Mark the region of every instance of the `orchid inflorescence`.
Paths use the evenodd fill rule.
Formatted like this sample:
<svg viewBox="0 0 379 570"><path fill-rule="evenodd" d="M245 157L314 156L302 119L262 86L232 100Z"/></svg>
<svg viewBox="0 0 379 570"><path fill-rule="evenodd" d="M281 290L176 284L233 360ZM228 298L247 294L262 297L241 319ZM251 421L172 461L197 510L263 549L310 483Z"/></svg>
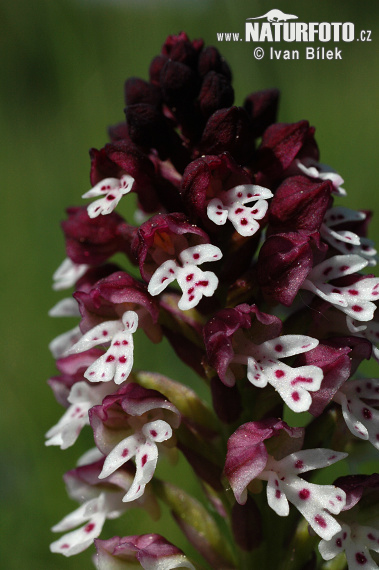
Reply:
<svg viewBox="0 0 379 570"><path fill-rule="evenodd" d="M215 48L181 34L169 37L150 65L149 81L131 77L125 84L126 121L109 129L111 141L99 150L91 149L91 189L82 196L97 199L88 205L69 208L63 226L68 257L54 275L54 289L76 288L73 297L61 300L51 311L52 316L81 317L80 324L50 343L60 373L49 381L58 402L68 409L57 424L48 431L46 445L73 446L85 425L92 427L95 444L64 477L69 495L81 505L52 529L64 533L50 548L69 557L96 543L95 563L99 569L128 568L133 564L148 569L193 568L310 570L345 568L345 557L350 570L378 568L379 536L378 523L379 475L346 475L350 458L370 444L379 450L379 379L367 379L357 370L363 360L378 359L379 324L374 315L379 294L379 279L364 270L376 265L376 250L366 236L371 214L334 204L335 199L346 196L341 176L320 162L313 129L305 119L293 124L276 123L279 93L275 88L250 94L241 106L235 106L229 66ZM157 373L136 370L133 361L134 333L141 328L151 343L159 343L165 336L177 357L205 381L214 406L207 405L190 387ZM118 518L132 508L144 508L155 520L164 502L200 559L193 561L161 535L149 534L98 539L106 520ZM156 476L156 466L163 454L173 457L181 452L205 492L202 504L181 487ZM133 193L137 196L139 226L128 222L114 210ZM313 481L314 473L347 458L327 472L341 476L327 485ZM116 254L124 254L135 271L125 271L111 259Z"/></svg>

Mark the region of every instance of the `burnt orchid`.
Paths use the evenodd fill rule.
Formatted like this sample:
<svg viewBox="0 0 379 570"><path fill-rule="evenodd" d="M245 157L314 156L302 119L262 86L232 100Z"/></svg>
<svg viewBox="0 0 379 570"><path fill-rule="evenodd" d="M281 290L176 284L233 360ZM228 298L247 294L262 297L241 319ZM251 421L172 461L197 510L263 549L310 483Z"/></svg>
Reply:
<svg viewBox="0 0 379 570"><path fill-rule="evenodd" d="M102 149L91 149L90 189L82 196L96 201L68 209L64 227L67 257L54 274L54 290L74 289L73 295L58 302L50 311L50 316L79 318L78 325L54 339L50 345L59 373L48 381L58 402L66 409L58 423L46 432L46 446L72 447L85 429L93 433L94 445L64 477L68 493L80 505L52 528L62 536L51 544L51 551L70 556L96 545L95 565L102 570L140 567L150 570L189 569L364 570L379 568L379 474L346 474L368 450L379 450L379 378L365 378L359 368L363 360L379 360L379 325L375 313L379 292L379 279L366 271L376 265L376 250L367 235L371 212L353 210L334 202L346 196L341 175L320 162L314 129L305 119L293 124L277 123L279 92L274 88L250 94L241 106L235 106L230 68L217 49L181 34L168 37L149 67L149 81L131 77L125 84L126 121L109 128L110 140ZM134 348L141 332L154 344L166 337L173 352L166 358L178 358L200 376L209 391L208 403L180 378L174 380L155 372L137 370L134 363ZM155 532L135 536L123 531L123 520L132 520L131 509L144 509L156 521L163 503L167 507L186 538L189 554ZM175 461L181 454L203 489L201 502L190 494ZM138 198L135 219L126 221L119 212L132 193ZM108 519L119 519L119 536L106 536ZM128 271L122 267L123 255L128 260Z"/></svg>

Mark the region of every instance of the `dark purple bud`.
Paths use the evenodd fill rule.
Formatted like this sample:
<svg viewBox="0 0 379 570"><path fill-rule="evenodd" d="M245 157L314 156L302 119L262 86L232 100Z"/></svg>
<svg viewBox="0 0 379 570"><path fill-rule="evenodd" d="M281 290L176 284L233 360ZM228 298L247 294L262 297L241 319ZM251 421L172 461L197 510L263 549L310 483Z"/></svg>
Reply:
<svg viewBox="0 0 379 570"><path fill-rule="evenodd" d="M161 93L158 87L153 84L136 77L132 77L127 80L125 84L125 105L132 105L140 103L144 103L149 104L155 107L159 107L161 104Z"/></svg>
<svg viewBox="0 0 379 570"><path fill-rule="evenodd" d="M267 89L261 91L255 92L249 95L245 100L244 107L249 115L252 119L252 123L253 133L255 137L262 136L263 132L272 124L276 122L277 113L280 93L278 89Z"/></svg>
<svg viewBox="0 0 379 570"><path fill-rule="evenodd" d="M197 63L199 53L203 47L203 39L195 40L191 42L188 37L184 32L181 32L177 35L169 35L162 47L161 53L166 56L167 56L172 60L182 63L190 67L195 68Z"/></svg>
<svg viewBox="0 0 379 570"><path fill-rule="evenodd" d="M168 60L168 57L164 55L157 55L152 61L150 65L149 72L150 81L155 85L158 86L160 85L160 77L161 71L164 66Z"/></svg>
<svg viewBox="0 0 379 570"><path fill-rule="evenodd" d="M234 90L232 86L225 76L214 71L210 71L204 78L198 99L199 99L199 103L202 114L207 118L211 116L217 110L233 105L234 99Z"/></svg>
<svg viewBox="0 0 379 570"><path fill-rule="evenodd" d="M68 256L74 263L96 265L103 263L110 257L118 252L122 252L129 256L131 252L130 247L130 241L123 237L123 233L128 225L117 213L113 212L105 216L99 216L95 218L89 218L86 207L72 207L67 210L68 215L68 219L62 222L62 227L65 235L66 243L66 251Z"/></svg>
<svg viewBox="0 0 379 570"><path fill-rule="evenodd" d="M229 108L216 111L209 119L206 125L200 145L201 152L208 154L220 154L223 152L228 151L237 162L242 165L249 163L254 153L254 138L252 128L251 120L245 110L241 107L234 107Z"/></svg>
<svg viewBox="0 0 379 570"><path fill-rule="evenodd" d="M157 150L161 159L165 160L169 157L175 138L172 126L167 118L156 108L150 104L144 103L140 103L127 106L125 111L129 135L133 142L138 145L144 147L148 152L152 147Z"/></svg>
<svg viewBox="0 0 379 570"><path fill-rule="evenodd" d="M108 127L108 132L111 142L115 142L123 140L129 139L129 136L127 127L126 122L122 122L112 126Z"/></svg>
<svg viewBox="0 0 379 570"><path fill-rule="evenodd" d="M285 234L280 234L269 237L264 243L260 251L258 261L258 280L264 294L269 300L281 303L287 306L291 305L298 291L312 268L313 262L313 256L309 237L302 234L293 232Z"/></svg>
<svg viewBox="0 0 379 570"><path fill-rule="evenodd" d="M301 121L293 124L276 123L267 128L263 135L261 145L258 150L257 155L257 163L256 170L261 171L264 177L268 180L275 180L282 176L285 170L289 167L300 152L306 149L305 156L318 159L317 147L314 138L314 128L309 126L308 121Z"/></svg>
<svg viewBox="0 0 379 570"><path fill-rule="evenodd" d="M225 76L230 83L232 78L232 74L228 64L215 47L211 46L206 46L200 54L198 64L198 71L201 76L205 76L209 71L214 71Z"/></svg>
<svg viewBox="0 0 379 570"><path fill-rule="evenodd" d="M170 60L168 60L162 69L160 75L160 83L164 100L170 107L177 107L182 108L188 101L192 101L196 96L198 92L198 80L194 72L187 66L182 63Z"/></svg>
<svg viewBox="0 0 379 570"><path fill-rule="evenodd" d="M314 182L304 176L293 176L295 177L286 178L276 191L273 199L271 200L269 212L269 229L270 233L279 233L289 231L298 231L303 230L311 233L319 231L321 225L326 211L330 205L330 198L333 187L331 181L319 182Z"/></svg>

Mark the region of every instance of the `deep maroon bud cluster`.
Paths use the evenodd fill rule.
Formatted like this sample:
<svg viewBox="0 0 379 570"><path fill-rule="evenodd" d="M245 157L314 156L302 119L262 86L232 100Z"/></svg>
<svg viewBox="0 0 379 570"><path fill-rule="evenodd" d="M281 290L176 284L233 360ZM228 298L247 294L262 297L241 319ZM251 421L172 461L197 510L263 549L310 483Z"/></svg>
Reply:
<svg viewBox="0 0 379 570"><path fill-rule="evenodd" d="M59 373L48 381L58 401L67 411L47 433L47 445L73 446L82 429L93 429L94 445L65 476L68 493L81 505L52 529L65 534L51 545L51 550L70 556L96 543L98 569L128 568L136 564L147 569L196 568L261 569L327 568L315 554L315 544L325 562L344 552L350 570L378 568L374 552L379 552L378 475L349 475L324 485L314 483L313 470L325 468L372 446L379 450L379 379L364 379L358 370L363 359L378 359L379 324L374 315L379 294L379 279L364 270L376 266L376 252L367 235L371 212L351 210L337 202L346 195L340 175L320 162L314 127L303 119L293 124L277 123L279 92L272 88L248 95L241 106L235 106L230 67L215 48L181 34L168 37L149 67L149 79L131 78L125 82L126 121L109 128L110 141L102 149L91 149L90 188L82 198L96 198L86 206L68 208L64 224L67 258L54 274L54 289L74 288L74 295L57 303L50 315L80 317L79 325L50 343ZM103 541L98 538L107 519L122 517L130 508L144 508L154 520L161 514L158 499L166 504L187 539L200 555L193 562L166 537L155 534L123 536L120 520L120 535ZM209 406L185 382L134 368L134 349L136 329L142 329L149 342L158 343L165 337L173 349L165 358L181 360L201 377L209 389ZM202 485L204 496L201 503L184 489L157 476L156 467L163 455L174 460L181 453ZM114 210L130 192L136 193L138 206L133 220L126 220ZM131 274L122 267L122 255L133 269ZM294 413L299 415L297 428L290 425ZM273 511L279 516L272 531Z"/></svg>

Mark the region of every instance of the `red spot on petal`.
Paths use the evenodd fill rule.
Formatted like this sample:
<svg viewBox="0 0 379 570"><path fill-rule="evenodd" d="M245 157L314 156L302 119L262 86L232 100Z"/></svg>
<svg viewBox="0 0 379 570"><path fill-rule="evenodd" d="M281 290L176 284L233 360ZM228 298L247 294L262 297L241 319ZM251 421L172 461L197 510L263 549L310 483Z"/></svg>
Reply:
<svg viewBox="0 0 379 570"><path fill-rule="evenodd" d="M195 297L194 295L190 295L189 297L189 301L193 301Z"/></svg>
<svg viewBox="0 0 379 570"><path fill-rule="evenodd" d="M342 546L342 542L341 538L338 538L336 541L336 546L339 548L343 547Z"/></svg>
<svg viewBox="0 0 379 570"><path fill-rule="evenodd" d="M256 214L258 213L258 209L253 209L252 211L251 209L251 214L255 215Z"/></svg>
<svg viewBox="0 0 379 570"><path fill-rule="evenodd" d="M292 393L291 396L294 401L299 401L300 397L299 393L295 391L295 392Z"/></svg>
<svg viewBox="0 0 379 570"><path fill-rule="evenodd" d="M312 378L302 377L303 376L299 376L297 377L291 381L291 385L295 385L298 383L306 383L310 384L313 383L313 379Z"/></svg>
<svg viewBox="0 0 379 570"><path fill-rule="evenodd" d="M280 490L276 490L275 496L278 500L281 496L281 492Z"/></svg>
<svg viewBox="0 0 379 570"><path fill-rule="evenodd" d="M348 292L349 294L354 296L359 294L357 290L352 289L348 290Z"/></svg>
<svg viewBox="0 0 379 570"><path fill-rule="evenodd" d="M243 208L238 208L235 210L235 214L239 214L239 213L243 212Z"/></svg>
<svg viewBox="0 0 379 570"><path fill-rule="evenodd" d="M367 559L365 555L363 553L359 552L357 554L356 552L355 558L358 564L365 565L367 563Z"/></svg>
<svg viewBox="0 0 379 570"><path fill-rule="evenodd" d="M119 357L119 362L122 363L126 363L127 361L127 360L126 356L123 355Z"/></svg>
<svg viewBox="0 0 379 570"><path fill-rule="evenodd" d="M169 270L169 273L174 274L175 273L173 269L171 267Z"/></svg>
<svg viewBox="0 0 379 570"><path fill-rule="evenodd" d="M242 192L238 192L237 197L241 198L243 195L243 193Z"/></svg>
<svg viewBox="0 0 379 570"><path fill-rule="evenodd" d="M326 277L332 270L332 267L327 267L323 272L323 273Z"/></svg>
<svg viewBox="0 0 379 570"><path fill-rule="evenodd" d="M105 198L109 201L111 201L115 199L115 196L114 196L110 194L111 195L109 195Z"/></svg>
<svg viewBox="0 0 379 570"><path fill-rule="evenodd" d="M295 468L298 469L302 469L304 465L303 461L301 460L297 460L295 464Z"/></svg>
<svg viewBox="0 0 379 570"><path fill-rule="evenodd" d="M308 489L304 488L299 493L299 498L302 500L306 500L308 499L310 495L310 491Z"/></svg>
<svg viewBox="0 0 379 570"><path fill-rule="evenodd" d="M324 518L320 515L316 515L314 519L315 521L320 527L325 528L327 527L327 524Z"/></svg>
<svg viewBox="0 0 379 570"><path fill-rule="evenodd" d="M152 437L156 437L158 435L156 430L150 430L150 433Z"/></svg>
<svg viewBox="0 0 379 570"><path fill-rule="evenodd" d="M196 282L196 286L200 286L207 287L209 285L209 281L205 280L200 281Z"/></svg>
<svg viewBox="0 0 379 570"><path fill-rule="evenodd" d="M350 266L344 265L342 266L338 269L342 272L344 272L350 269Z"/></svg>
<svg viewBox="0 0 379 570"><path fill-rule="evenodd" d="M103 330L102 333L103 336L107 336L108 335L108 331L107 330Z"/></svg>
<svg viewBox="0 0 379 570"><path fill-rule="evenodd" d="M186 281L188 281L188 282L192 280L194 276L194 274L190 274L186 276Z"/></svg>
<svg viewBox="0 0 379 570"><path fill-rule="evenodd" d="M70 548L70 545L67 543L65 543L61 545L60 548L62 549L66 549Z"/></svg>
<svg viewBox="0 0 379 570"><path fill-rule="evenodd" d="M143 468L146 463L148 458L147 454L146 453L142 458L141 461L141 465Z"/></svg>
<svg viewBox="0 0 379 570"><path fill-rule="evenodd" d="M376 540L375 536L371 533L370 533L366 536L371 540Z"/></svg>
<svg viewBox="0 0 379 570"><path fill-rule="evenodd" d="M283 378L281 377L285 376L285 372L279 369L275 371L275 376L278 378Z"/></svg>
<svg viewBox="0 0 379 570"><path fill-rule="evenodd" d="M244 226L248 224L248 222L246 218L242 218L240 222L242 226L243 225Z"/></svg>
<svg viewBox="0 0 379 570"><path fill-rule="evenodd" d="M163 277L161 280L161 283L164 283L168 278L167 277Z"/></svg>
<svg viewBox="0 0 379 570"><path fill-rule="evenodd" d="M123 450L121 455L122 457L126 457L129 453L129 450L127 448L123 448L125 449Z"/></svg>
<svg viewBox="0 0 379 570"><path fill-rule="evenodd" d="M275 350L278 352L282 352L283 348L284 347L280 344L278 344L275 346Z"/></svg>
<svg viewBox="0 0 379 570"><path fill-rule="evenodd" d="M95 524L94 523L90 523L88 524L84 527L84 531L88 533L89 533L95 528Z"/></svg>
<svg viewBox="0 0 379 570"><path fill-rule="evenodd" d="M362 414L365 419L370 420L372 418L372 414L370 410L367 408L363 408L362 410Z"/></svg>
<svg viewBox="0 0 379 570"><path fill-rule="evenodd" d="M123 345L125 346L129 344L127 340L123 340L122 342L122 346Z"/></svg>
<svg viewBox="0 0 379 570"><path fill-rule="evenodd" d="M116 341L112 344L114 344L114 346L120 346L120 341Z"/></svg>
<svg viewBox="0 0 379 570"><path fill-rule="evenodd" d="M194 255L193 253L193 259L197 260L198 258L199 260L200 254L199 253L195 253Z"/></svg>
<svg viewBox="0 0 379 570"><path fill-rule="evenodd" d="M360 312L364 309L361 306L355 305L353 307L352 305L352 310L356 312Z"/></svg>
<svg viewBox="0 0 379 570"><path fill-rule="evenodd" d="M115 360L115 357L113 355L109 355L106 360L106 362L111 362Z"/></svg>

